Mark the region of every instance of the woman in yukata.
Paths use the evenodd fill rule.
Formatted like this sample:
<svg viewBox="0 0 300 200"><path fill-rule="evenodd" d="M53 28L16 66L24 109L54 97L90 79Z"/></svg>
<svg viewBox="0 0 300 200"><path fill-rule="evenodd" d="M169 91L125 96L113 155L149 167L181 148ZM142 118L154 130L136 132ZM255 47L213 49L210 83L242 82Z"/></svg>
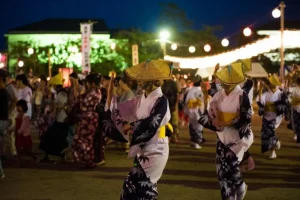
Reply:
<svg viewBox="0 0 300 200"><path fill-rule="evenodd" d="M206 110L206 102L205 104L206 97L205 97L201 87L202 80L201 76L198 75L194 77L193 83L194 83L192 88L188 90L184 98L185 108L185 112L189 117L189 130L191 143L191 147L193 147L197 149L201 149L201 145L205 142L205 140L203 136L203 126L198 123L198 119L199 119L201 114Z"/></svg>
<svg viewBox="0 0 300 200"><path fill-rule="evenodd" d="M248 96L250 103L252 112L252 116L254 114L252 105L253 93L253 82L254 81L247 79L245 75L245 80L239 84L242 90L244 90L248 95ZM218 92L222 90L222 83L215 77L214 76L214 80L209 90L208 89L208 94L212 97ZM255 163L253 158L250 154L249 150L245 152L242 162L240 162L240 167L243 163L243 162L247 161L248 165L248 170L250 171L254 169L255 167ZM240 63L244 64L242 65L244 72L251 71L252 67L252 64L250 59L246 59L242 60L238 60L237 62ZM220 67L220 66L218 63L215 67L214 74L216 74Z"/></svg>
<svg viewBox="0 0 300 200"><path fill-rule="evenodd" d="M29 83L27 77L23 74L19 75L18 74L16 78L17 88L17 96L18 100L22 100L22 99L26 101L27 103L28 111L27 109L27 114L31 119L32 113L32 105L31 101L32 95L32 90L29 85Z"/></svg>
<svg viewBox="0 0 300 200"><path fill-rule="evenodd" d="M300 111L300 79L299 75L296 79L296 87L294 87L294 88L291 95L292 101L292 125L294 133L296 137L295 137L297 142L297 146L300 147Z"/></svg>
<svg viewBox="0 0 300 200"><path fill-rule="evenodd" d="M216 156L216 163L217 175L221 188L221 195L223 200L230 198L230 200L240 200L244 199L247 190L247 186L243 180L239 165L247 151L253 142L253 134L251 128L251 106L246 92L242 90L239 84L245 80L243 68L243 63L234 63L223 68L214 75L221 83L223 89L216 93L213 97L210 103L210 107L208 113L201 115L198 121L201 124L205 127L210 129L216 131L218 139L217 141Z"/></svg>
<svg viewBox="0 0 300 200"><path fill-rule="evenodd" d="M144 62L124 70L125 77L134 80L141 81L141 85L144 93L125 102L118 104L115 96L112 96L113 84L113 76L110 83L106 108L108 116L112 116L104 124L104 130L107 136L114 140L124 142L128 142L128 133L131 132L132 134L128 156L130 158L134 158L134 166L130 171L124 182L123 188L120 199L123 200L129 200L140 199L155 200L158 198L157 183L160 178L167 163L169 152L168 139L166 136L166 127L171 117L167 98L163 94L161 88L162 80L170 79L172 76L172 63L164 60L148 60Z"/></svg>
<svg viewBox="0 0 300 200"><path fill-rule="evenodd" d="M280 125L284 114L286 114L288 102L288 98L284 92L278 88L281 84L278 77L274 74L267 79L265 84L268 90L262 94L261 89L257 98L257 103L259 107L259 115L264 117L262 118L261 141L261 152L264 153L271 150L271 154L270 159L277 159L276 150L280 149L281 144L276 135L275 131Z"/></svg>
<svg viewBox="0 0 300 200"><path fill-rule="evenodd" d="M99 85L100 79L98 74L90 74L86 77L87 89L86 93L80 96L75 106L77 106L80 113L80 119L77 130L72 142L73 151L73 155L76 162L82 162L86 164L84 168L90 169L96 166L95 162L94 147L94 137L96 130L98 126L98 114L96 111L96 106L100 103L101 99L101 92L98 87Z"/></svg>

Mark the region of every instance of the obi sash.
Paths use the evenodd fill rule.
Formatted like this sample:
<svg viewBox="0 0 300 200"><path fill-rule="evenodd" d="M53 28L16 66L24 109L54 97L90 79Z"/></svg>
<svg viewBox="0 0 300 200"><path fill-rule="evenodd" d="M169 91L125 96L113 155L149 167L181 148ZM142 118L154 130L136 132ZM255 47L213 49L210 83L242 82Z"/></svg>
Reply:
<svg viewBox="0 0 300 200"><path fill-rule="evenodd" d="M166 127L170 129L171 132L173 132L173 128L171 124L169 123L166 125L161 127L159 133L159 138L165 138L166 136Z"/></svg>
<svg viewBox="0 0 300 200"><path fill-rule="evenodd" d="M292 99L292 106L300 106L300 97L295 97L293 98Z"/></svg>
<svg viewBox="0 0 300 200"><path fill-rule="evenodd" d="M274 102L266 102L264 111L267 112L276 112L276 104L275 106Z"/></svg>
<svg viewBox="0 0 300 200"><path fill-rule="evenodd" d="M192 99L188 101L188 108L193 109L201 106L202 105L202 101L199 99Z"/></svg>
<svg viewBox="0 0 300 200"><path fill-rule="evenodd" d="M238 113L228 112L224 112L218 111L218 119L221 125L232 125L232 121L238 117Z"/></svg>

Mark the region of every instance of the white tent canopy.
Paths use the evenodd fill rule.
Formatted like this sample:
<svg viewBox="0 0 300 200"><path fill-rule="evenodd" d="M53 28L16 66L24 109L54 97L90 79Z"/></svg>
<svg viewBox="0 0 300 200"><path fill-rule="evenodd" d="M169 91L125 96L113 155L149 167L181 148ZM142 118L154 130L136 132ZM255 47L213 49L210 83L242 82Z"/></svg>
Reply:
<svg viewBox="0 0 300 200"><path fill-rule="evenodd" d="M252 70L246 73L248 75L251 77L256 78L261 78L266 77L266 78L268 77L268 73L265 70L260 63L256 62L255 62L253 63L252 64Z"/></svg>
<svg viewBox="0 0 300 200"><path fill-rule="evenodd" d="M252 65L252 70L246 73L248 75L253 78L257 78L268 77L268 73L265 70L260 63L256 62L253 62ZM207 68L199 68L196 73L195 75L199 75L204 78L213 76L214 71L214 67L209 67Z"/></svg>

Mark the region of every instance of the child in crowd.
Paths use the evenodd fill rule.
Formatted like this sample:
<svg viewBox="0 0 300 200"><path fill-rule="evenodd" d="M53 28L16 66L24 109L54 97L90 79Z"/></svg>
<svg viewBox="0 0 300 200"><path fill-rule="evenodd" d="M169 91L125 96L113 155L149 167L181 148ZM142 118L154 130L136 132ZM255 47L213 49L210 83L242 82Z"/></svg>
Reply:
<svg viewBox="0 0 300 200"><path fill-rule="evenodd" d="M16 127L15 131L16 137L16 146L18 158L18 165L20 164L20 160L22 155L29 156L33 158L34 163L36 162L36 158L32 151L32 141L30 129L30 118L26 113L28 109L26 100L19 100L16 105L18 114L16 118Z"/></svg>

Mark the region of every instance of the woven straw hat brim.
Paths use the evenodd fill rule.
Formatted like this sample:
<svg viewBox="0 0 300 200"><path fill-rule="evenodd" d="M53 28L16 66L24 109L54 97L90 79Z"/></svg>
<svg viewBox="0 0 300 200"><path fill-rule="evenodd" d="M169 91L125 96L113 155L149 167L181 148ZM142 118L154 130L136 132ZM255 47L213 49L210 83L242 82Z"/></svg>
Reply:
<svg viewBox="0 0 300 200"><path fill-rule="evenodd" d="M273 75L270 77L269 78L270 83L274 86L281 86L281 82L280 82L278 77L274 75Z"/></svg>
<svg viewBox="0 0 300 200"><path fill-rule="evenodd" d="M220 71L215 74L215 77L219 79L221 83L225 84L226 85L236 85L241 83L245 81L245 77L244 72L242 67L242 63L234 63L230 65L230 70L228 69L229 67L227 66L225 67Z"/></svg>
<svg viewBox="0 0 300 200"><path fill-rule="evenodd" d="M250 59L244 59L240 61L243 63L244 71L247 72L252 70L252 64Z"/></svg>
<svg viewBox="0 0 300 200"><path fill-rule="evenodd" d="M172 62L168 61L160 60L149 60L151 61L146 61L139 64L131 67L124 70L124 75L130 79L142 81L143 81L164 80L169 79L172 77L172 70L171 68Z"/></svg>
<svg viewBox="0 0 300 200"><path fill-rule="evenodd" d="M63 78L61 73L58 74L54 76L50 79L49 84L56 85L62 85L63 83Z"/></svg>

